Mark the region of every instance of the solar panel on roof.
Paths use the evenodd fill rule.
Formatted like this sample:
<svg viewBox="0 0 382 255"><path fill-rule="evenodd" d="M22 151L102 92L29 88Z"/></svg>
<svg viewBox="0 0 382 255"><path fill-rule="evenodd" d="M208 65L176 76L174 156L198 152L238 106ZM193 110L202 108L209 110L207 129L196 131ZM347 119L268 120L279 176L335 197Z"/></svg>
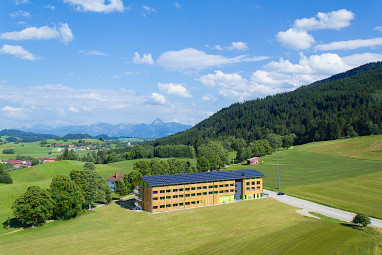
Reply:
<svg viewBox="0 0 382 255"><path fill-rule="evenodd" d="M220 181L225 180L240 179L257 177L261 177L266 176L254 169L248 169L246 170L224 171L212 172L192 173L178 174L168 175L146 176L140 177L150 186L158 186L178 184L187 183L206 182L211 181Z"/></svg>

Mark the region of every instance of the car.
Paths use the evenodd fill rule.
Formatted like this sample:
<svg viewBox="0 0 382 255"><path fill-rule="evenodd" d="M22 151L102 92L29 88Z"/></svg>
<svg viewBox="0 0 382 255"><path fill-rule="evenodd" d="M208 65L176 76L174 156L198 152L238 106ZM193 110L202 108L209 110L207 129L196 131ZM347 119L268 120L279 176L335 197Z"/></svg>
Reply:
<svg viewBox="0 0 382 255"><path fill-rule="evenodd" d="M267 193L263 193L263 197L269 197L269 194Z"/></svg>
<svg viewBox="0 0 382 255"><path fill-rule="evenodd" d="M286 194L282 192L278 192L277 195L284 195Z"/></svg>

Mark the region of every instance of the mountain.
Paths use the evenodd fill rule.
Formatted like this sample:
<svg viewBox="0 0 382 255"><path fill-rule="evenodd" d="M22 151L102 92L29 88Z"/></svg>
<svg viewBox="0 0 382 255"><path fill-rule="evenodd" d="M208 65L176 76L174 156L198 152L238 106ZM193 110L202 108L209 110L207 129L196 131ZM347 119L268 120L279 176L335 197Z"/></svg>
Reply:
<svg viewBox="0 0 382 255"><path fill-rule="evenodd" d="M98 123L74 125L71 125L53 128L54 127L42 126L43 125L21 128L21 130L29 132L40 132L49 133L57 135L64 136L68 134L88 134L92 136L96 136L105 135L109 137L131 137L154 138L158 138L174 134L178 132L186 130L193 126L181 124L174 122L170 122L166 123L157 118L150 124L137 124L131 123L111 124L98 122Z"/></svg>
<svg viewBox="0 0 382 255"><path fill-rule="evenodd" d="M31 142L40 141L46 139L55 139L56 136L55 135L47 134L36 133L28 132L24 132L19 130L11 129L5 129L1 131L0 132L0 136L5 136L16 137L20 138L25 142Z"/></svg>
<svg viewBox="0 0 382 255"><path fill-rule="evenodd" d="M268 134L273 133L283 136L291 134L296 134L295 145L320 140L329 140L344 136L349 136L377 134L382 131L382 62L367 64L348 71L297 89L295 91L279 94L261 99L257 99L235 104L223 109L186 131L167 137L156 140L153 145L176 144L197 145L207 138L216 138L224 136L234 136L238 138L243 138L248 142L265 138Z"/></svg>

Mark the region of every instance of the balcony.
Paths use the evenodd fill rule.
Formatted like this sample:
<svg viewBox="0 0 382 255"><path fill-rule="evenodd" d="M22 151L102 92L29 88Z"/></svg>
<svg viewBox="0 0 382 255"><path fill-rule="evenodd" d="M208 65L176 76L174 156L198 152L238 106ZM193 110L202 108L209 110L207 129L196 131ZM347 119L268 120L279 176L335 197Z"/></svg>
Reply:
<svg viewBox="0 0 382 255"><path fill-rule="evenodd" d="M139 201L143 201L143 198L137 195L135 195L135 200Z"/></svg>
<svg viewBox="0 0 382 255"><path fill-rule="evenodd" d="M143 186L141 185L137 185L134 190L134 193L137 194L143 194Z"/></svg>
<svg viewBox="0 0 382 255"><path fill-rule="evenodd" d="M134 203L136 207L136 209L141 210L142 210L142 207L137 201Z"/></svg>

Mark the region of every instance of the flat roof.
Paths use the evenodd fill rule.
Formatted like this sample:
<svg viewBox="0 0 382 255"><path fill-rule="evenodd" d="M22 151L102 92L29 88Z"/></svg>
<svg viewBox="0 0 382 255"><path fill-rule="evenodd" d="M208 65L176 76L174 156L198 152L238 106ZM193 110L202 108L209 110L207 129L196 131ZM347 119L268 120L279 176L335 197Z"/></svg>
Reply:
<svg viewBox="0 0 382 255"><path fill-rule="evenodd" d="M248 169L244 170L224 171L211 172L189 173L166 175L145 176L141 176L141 179L145 182L150 186L162 186L180 184L191 183L195 183L215 181L232 180L249 178L260 177L264 177L265 175L261 173L254 169Z"/></svg>

